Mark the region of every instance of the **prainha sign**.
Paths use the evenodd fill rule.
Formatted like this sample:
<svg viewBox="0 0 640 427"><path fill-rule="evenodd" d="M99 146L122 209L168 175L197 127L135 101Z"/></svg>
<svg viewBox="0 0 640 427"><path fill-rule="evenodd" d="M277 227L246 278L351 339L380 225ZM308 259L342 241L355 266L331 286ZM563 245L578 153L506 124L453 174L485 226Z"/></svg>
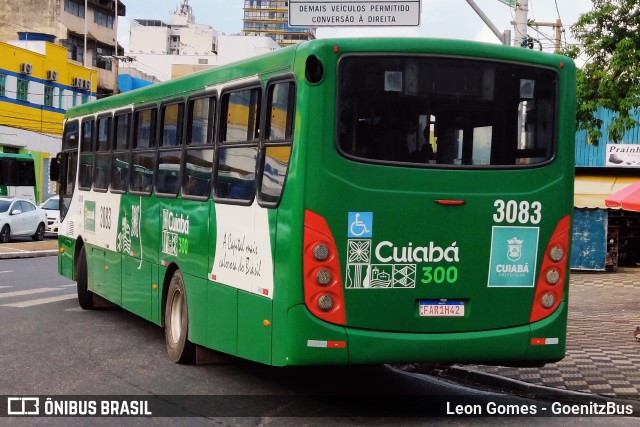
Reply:
<svg viewBox="0 0 640 427"><path fill-rule="evenodd" d="M395 1L385 0L378 1L362 0L340 1L314 0L289 0L289 27L355 26L418 26L420 22L420 0Z"/></svg>

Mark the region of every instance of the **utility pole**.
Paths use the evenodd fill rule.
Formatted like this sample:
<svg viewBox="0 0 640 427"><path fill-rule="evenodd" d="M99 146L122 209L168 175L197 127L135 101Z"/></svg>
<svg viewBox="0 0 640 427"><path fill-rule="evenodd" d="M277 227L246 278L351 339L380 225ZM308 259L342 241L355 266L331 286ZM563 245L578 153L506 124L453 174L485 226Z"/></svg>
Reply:
<svg viewBox="0 0 640 427"><path fill-rule="evenodd" d="M539 22L533 21L529 24L532 26L539 27L553 27L555 30L555 51L556 53L560 51L562 47L562 39L561 41L562 33L562 24L560 19L558 19L554 22Z"/></svg>
<svg viewBox="0 0 640 427"><path fill-rule="evenodd" d="M515 4L515 23L514 28L515 32L514 37L514 47L520 47L522 42L527 39L528 11L528 0L517 0Z"/></svg>

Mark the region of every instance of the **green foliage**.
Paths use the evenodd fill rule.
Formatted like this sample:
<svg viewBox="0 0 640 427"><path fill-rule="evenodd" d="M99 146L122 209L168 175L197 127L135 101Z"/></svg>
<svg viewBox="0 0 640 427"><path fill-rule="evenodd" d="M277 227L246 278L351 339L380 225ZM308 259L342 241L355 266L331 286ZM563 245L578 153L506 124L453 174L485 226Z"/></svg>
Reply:
<svg viewBox="0 0 640 427"><path fill-rule="evenodd" d="M603 133L603 122L595 117L595 112L601 107L614 112L614 118L607 128L609 142L620 142L626 130L639 125L634 115L640 106L640 3L636 0L592 0L593 10L583 14L572 27L572 34L581 43L582 52L576 47L567 48L563 53L574 58L588 58L586 64L578 70L577 81L577 118L579 130L586 130L592 143L596 146Z"/></svg>

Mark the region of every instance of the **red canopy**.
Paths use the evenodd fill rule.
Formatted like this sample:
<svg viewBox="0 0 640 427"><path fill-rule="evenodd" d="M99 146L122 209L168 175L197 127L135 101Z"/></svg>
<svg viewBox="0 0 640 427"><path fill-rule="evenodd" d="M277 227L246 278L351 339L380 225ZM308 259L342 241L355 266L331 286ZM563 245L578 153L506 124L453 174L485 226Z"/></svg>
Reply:
<svg viewBox="0 0 640 427"><path fill-rule="evenodd" d="M640 181L636 181L636 182L625 187L619 191L611 195L604 200L607 207L618 208L622 208L623 210L636 211L640 212Z"/></svg>

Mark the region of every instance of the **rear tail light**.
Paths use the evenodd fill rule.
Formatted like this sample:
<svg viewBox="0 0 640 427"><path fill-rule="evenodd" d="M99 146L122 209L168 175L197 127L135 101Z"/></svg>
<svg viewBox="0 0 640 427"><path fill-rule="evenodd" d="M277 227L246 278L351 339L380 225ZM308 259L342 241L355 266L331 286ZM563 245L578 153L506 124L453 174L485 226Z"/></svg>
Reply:
<svg viewBox="0 0 640 427"><path fill-rule="evenodd" d="M568 263L568 249L571 223L570 216L568 215L559 221L557 226L546 248L537 283L530 317L530 321L533 322L543 319L553 313L557 308L562 300L564 293L566 278L566 274Z"/></svg>
<svg viewBox="0 0 640 427"><path fill-rule="evenodd" d="M303 267L304 281L304 296L306 306L313 315L325 321L336 324L345 325L346 319L343 290L339 260L336 245L330 230L324 218L319 215L307 210L305 213Z"/></svg>

